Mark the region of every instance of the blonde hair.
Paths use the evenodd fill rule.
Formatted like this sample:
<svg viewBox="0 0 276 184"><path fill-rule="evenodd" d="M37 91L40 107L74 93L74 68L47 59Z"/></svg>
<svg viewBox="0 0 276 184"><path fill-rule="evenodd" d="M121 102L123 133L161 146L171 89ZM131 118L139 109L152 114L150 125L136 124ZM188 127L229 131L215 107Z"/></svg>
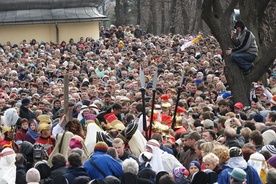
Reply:
<svg viewBox="0 0 276 184"><path fill-rule="evenodd" d="M220 161L219 163L220 160L217 155L216 155L213 153L209 153L203 157L203 161L204 163L208 161L210 161L210 162L215 164L216 166L219 165Z"/></svg>
<svg viewBox="0 0 276 184"><path fill-rule="evenodd" d="M226 146L222 145L219 145L215 147L212 152L213 153L219 158L219 164L221 165L225 163L229 160L230 156L229 154L229 150Z"/></svg>
<svg viewBox="0 0 276 184"><path fill-rule="evenodd" d="M204 142L206 143L202 143L200 146L201 150L203 150L205 154L205 155L211 152L213 152L211 151L215 148L215 144L212 142ZM203 154L202 156L204 156Z"/></svg>

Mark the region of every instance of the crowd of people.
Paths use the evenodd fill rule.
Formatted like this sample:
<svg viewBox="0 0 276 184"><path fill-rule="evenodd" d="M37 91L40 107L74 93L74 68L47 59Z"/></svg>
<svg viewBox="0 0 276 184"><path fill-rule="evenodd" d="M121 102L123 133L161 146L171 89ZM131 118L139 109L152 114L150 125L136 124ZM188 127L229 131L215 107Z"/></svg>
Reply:
<svg viewBox="0 0 276 184"><path fill-rule="evenodd" d="M251 105L246 107L240 102L234 103L223 69L225 65L222 52L216 39L210 35L203 35L199 41L183 50L181 46L195 38L190 35L153 35L145 32L137 25L100 27L99 40L89 37L78 40L62 41L60 44L34 40L0 44L0 90L1 135L0 142L0 184L46 183L108 183L136 184L149 183L161 184L212 183L224 184L237 183L276 184L276 76L273 65L267 73L268 86L264 86L261 81L252 84L250 95ZM251 60L244 69L245 76L252 70ZM68 86L68 101L64 102L64 86ZM155 87L153 79L156 71L158 80ZM140 66L144 74L144 79L139 75ZM64 75L68 75L69 82L65 84ZM238 49L233 49L226 54L231 54ZM145 90L145 96L143 99L141 90ZM145 79L145 88L140 86ZM141 102L145 99L145 109ZM181 96L177 102L178 92ZM156 97L153 101L153 91Z"/></svg>

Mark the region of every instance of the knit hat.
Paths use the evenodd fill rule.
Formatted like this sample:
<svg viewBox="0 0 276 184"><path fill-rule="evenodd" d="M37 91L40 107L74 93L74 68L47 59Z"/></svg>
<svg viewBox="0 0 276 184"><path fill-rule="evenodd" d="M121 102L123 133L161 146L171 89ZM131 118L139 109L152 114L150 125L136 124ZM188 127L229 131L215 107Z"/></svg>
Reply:
<svg viewBox="0 0 276 184"><path fill-rule="evenodd" d="M21 102L22 106L26 106L30 104L30 102L31 102L29 98L24 98Z"/></svg>
<svg viewBox="0 0 276 184"><path fill-rule="evenodd" d="M190 161L189 168L192 166L196 166L200 171L201 169L201 167L199 162L195 160L191 162Z"/></svg>
<svg viewBox="0 0 276 184"><path fill-rule="evenodd" d="M230 158L234 157L238 157L242 156L242 150L240 148L236 147L231 147L233 148L230 148L229 152Z"/></svg>
<svg viewBox="0 0 276 184"><path fill-rule="evenodd" d="M202 121L203 126L207 129L212 128L214 128L214 122L213 121L209 119L206 119Z"/></svg>
<svg viewBox="0 0 276 184"><path fill-rule="evenodd" d="M96 132L96 142L104 142L110 147L112 147L112 143L113 139L109 134L105 134L105 132L98 132L100 131Z"/></svg>
<svg viewBox="0 0 276 184"><path fill-rule="evenodd" d="M82 145L80 140L75 138L72 138L70 141L69 146L71 149L78 148L82 149Z"/></svg>
<svg viewBox="0 0 276 184"><path fill-rule="evenodd" d="M239 109L243 109L243 104L240 102L238 102L233 106Z"/></svg>
<svg viewBox="0 0 276 184"><path fill-rule="evenodd" d="M262 151L267 151L273 155L276 155L276 149L274 145L267 145L262 147Z"/></svg>
<svg viewBox="0 0 276 184"><path fill-rule="evenodd" d="M235 168L231 171L233 172L228 172L229 175L236 180L241 181L246 181L246 172L243 170L239 168Z"/></svg>
<svg viewBox="0 0 276 184"><path fill-rule="evenodd" d="M187 177L189 176L189 171L184 167L175 167L174 169L173 167L172 173L175 179L176 178L180 178L184 176Z"/></svg>
<svg viewBox="0 0 276 184"><path fill-rule="evenodd" d="M105 142L100 142L102 141L98 142L97 142L94 148L94 152L95 151L107 152L108 146Z"/></svg>
<svg viewBox="0 0 276 184"><path fill-rule="evenodd" d="M226 92L222 94L222 98L225 99L226 99L231 96L232 96L231 93L232 92Z"/></svg>
<svg viewBox="0 0 276 184"><path fill-rule="evenodd" d="M47 161L43 160L42 161L38 161L34 166L34 168L35 168L39 171L40 175L41 180L42 179L45 179L49 177L51 173L51 169L48 164Z"/></svg>
<svg viewBox="0 0 276 184"><path fill-rule="evenodd" d="M237 29L235 28L239 27L243 30L245 27L244 22L241 20L237 20L235 23L234 28Z"/></svg>
<svg viewBox="0 0 276 184"><path fill-rule="evenodd" d="M266 178L267 182L266 180L267 184L276 184L276 169L273 168L271 169L267 172Z"/></svg>
<svg viewBox="0 0 276 184"><path fill-rule="evenodd" d="M268 145L272 140L276 140L276 134L274 130L268 130L262 133L264 145Z"/></svg>
<svg viewBox="0 0 276 184"><path fill-rule="evenodd" d="M263 122L264 121L264 117L260 114L254 114L252 118L257 122Z"/></svg>
<svg viewBox="0 0 276 184"><path fill-rule="evenodd" d="M267 163L272 166L272 167L276 169L276 156L272 156L272 157L268 159Z"/></svg>
<svg viewBox="0 0 276 184"><path fill-rule="evenodd" d="M32 168L28 170L26 174L26 182L40 182L40 174L38 170L34 168Z"/></svg>

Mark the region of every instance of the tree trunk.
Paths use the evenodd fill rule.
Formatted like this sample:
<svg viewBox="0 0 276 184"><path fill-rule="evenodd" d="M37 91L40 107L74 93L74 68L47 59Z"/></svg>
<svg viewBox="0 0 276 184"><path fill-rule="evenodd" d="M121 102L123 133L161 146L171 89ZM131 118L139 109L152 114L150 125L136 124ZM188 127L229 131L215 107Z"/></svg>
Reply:
<svg viewBox="0 0 276 184"><path fill-rule="evenodd" d="M137 7L137 25L140 25L141 23L141 0L137 0L137 5L136 3Z"/></svg>
<svg viewBox="0 0 276 184"><path fill-rule="evenodd" d="M116 26L121 26L122 25L121 12L121 4L120 0L116 0L115 12L116 22Z"/></svg>
<svg viewBox="0 0 276 184"><path fill-rule="evenodd" d="M127 25L129 16L128 15L128 0L123 0L123 16L124 20L123 18L123 24L126 25Z"/></svg>
<svg viewBox="0 0 276 184"><path fill-rule="evenodd" d="M161 34L164 34L165 32L165 0L161 0Z"/></svg>
<svg viewBox="0 0 276 184"><path fill-rule="evenodd" d="M152 33L152 34L156 35L157 33L157 21L156 6L156 0L150 0L150 5L151 17Z"/></svg>
<svg viewBox="0 0 276 184"><path fill-rule="evenodd" d="M181 5L181 12L182 16L181 14L182 18L184 27L183 30L183 34L185 35L189 34L189 24L190 22L187 11L186 10L187 7L185 6L186 2L184 1L180 1Z"/></svg>
<svg viewBox="0 0 276 184"><path fill-rule="evenodd" d="M196 16L196 24L197 22L195 29L195 33L198 34L198 33L203 31L203 24L201 16L201 10L202 4L202 0L197 0L196 3L196 13L197 11Z"/></svg>
<svg viewBox="0 0 276 184"><path fill-rule="evenodd" d="M173 0L171 1L170 14L170 33L175 34L175 24L176 14L176 10L177 0Z"/></svg>
<svg viewBox="0 0 276 184"><path fill-rule="evenodd" d="M225 66L224 71L232 93L234 98L235 103L239 101L246 105L250 105L250 95L251 83L260 79L273 62L276 56L275 48L276 42L272 40L266 49L265 53L261 54L262 56L258 58L256 62L254 62L255 66L250 74L245 76L237 66L237 65L232 62L229 56L226 56L225 52L228 47L233 47L230 37L229 22L231 14L239 1L240 0L232 0L229 4L224 11L219 0L209 1L211 0L204 0L202 7L202 17L211 30L214 36L220 44L222 50L225 57ZM244 7L246 10L240 9L246 12L241 12L241 16L245 16L248 17L244 20L248 21L249 27L254 21L254 26L258 28L259 26L257 19L259 14L252 15L251 14L249 18L249 12L252 11L252 6L248 6L251 2L251 0L244 0ZM260 35L253 29L253 34L254 32L257 38ZM256 10L259 10L259 7L256 7ZM255 39L259 41L259 38ZM263 7L263 12L265 9ZM247 26L247 21L245 23Z"/></svg>

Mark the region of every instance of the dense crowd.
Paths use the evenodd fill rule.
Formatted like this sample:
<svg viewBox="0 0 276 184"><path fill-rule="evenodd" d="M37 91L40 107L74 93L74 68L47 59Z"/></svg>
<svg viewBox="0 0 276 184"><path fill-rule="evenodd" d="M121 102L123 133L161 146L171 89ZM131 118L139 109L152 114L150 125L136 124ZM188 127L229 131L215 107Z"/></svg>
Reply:
<svg viewBox="0 0 276 184"><path fill-rule="evenodd" d="M196 38L190 35L153 35L145 32L138 26L112 26L105 28L100 26L99 39L90 37L56 43L34 40L0 44L0 90L1 135L0 142L0 183L16 184L35 183L105 183L109 184L118 183L132 184L153 183L159 184L214 183L224 184L237 183L276 184L276 75L273 64L267 74L268 86L264 86L261 81L252 84L250 95L251 105L246 107L240 102L234 103L223 69L225 65L222 52L216 39L210 35L203 35L199 41L183 50L180 46ZM140 66L144 73L145 87L141 88ZM64 86L68 86L68 101L64 103ZM142 102L142 90L145 90L145 109ZM157 70L157 83L155 87L153 78ZM69 82L65 85L64 75L68 75ZM178 92L181 99L176 103ZM155 92L155 100L151 99ZM146 118L142 115L145 110ZM71 113L65 112L67 108Z"/></svg>

